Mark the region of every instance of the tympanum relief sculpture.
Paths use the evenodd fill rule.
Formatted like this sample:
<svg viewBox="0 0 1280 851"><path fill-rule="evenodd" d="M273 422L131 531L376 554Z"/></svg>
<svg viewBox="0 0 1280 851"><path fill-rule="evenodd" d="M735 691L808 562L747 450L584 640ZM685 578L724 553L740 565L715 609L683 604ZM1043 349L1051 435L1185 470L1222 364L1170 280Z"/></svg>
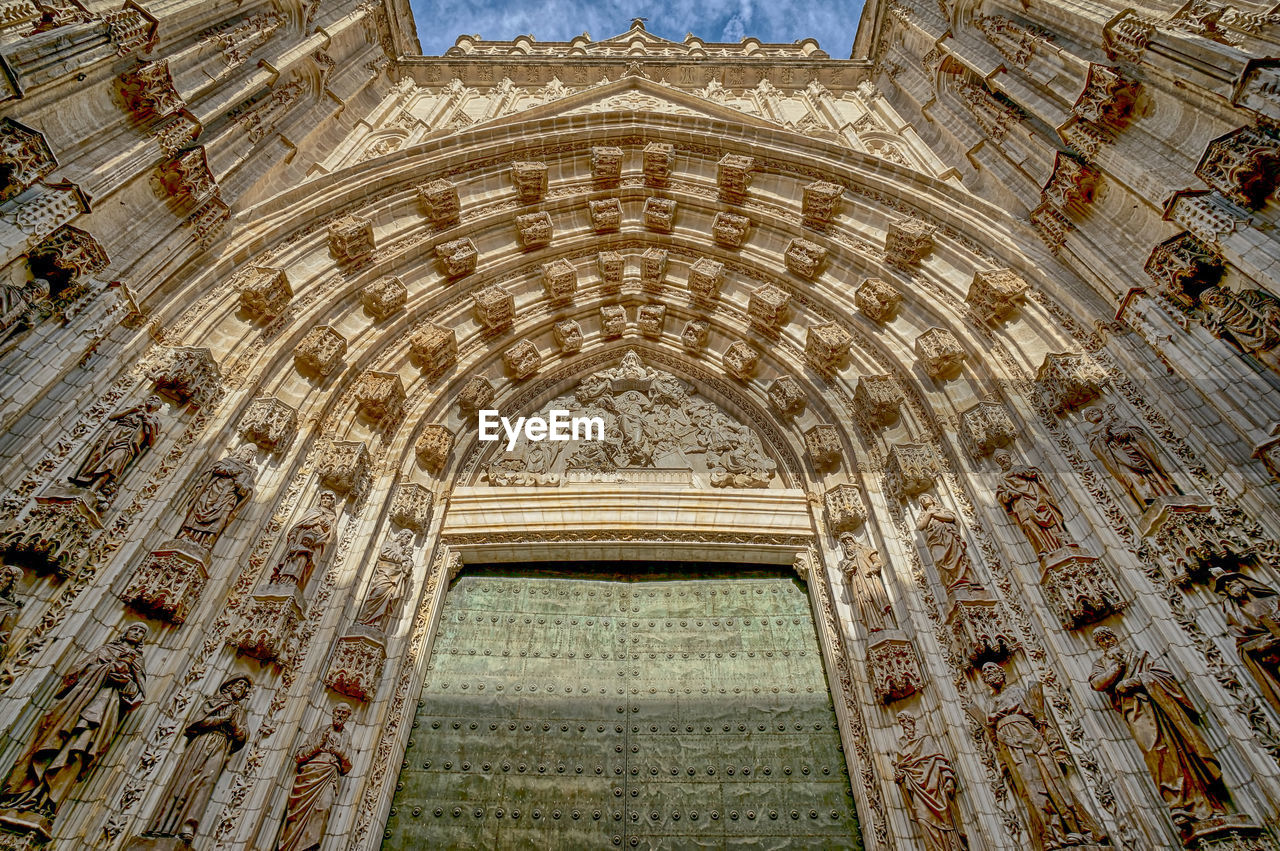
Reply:
<svg viewBox="0 0 1280 851"><path fill-rule="evenodd" d="M143 404L131 407L109 417L106 425L76 471L67 478L71 484L86 489L94 496L96 509L102 510L109 504L126 472L155 445L160 431L160 423L156 413L162 407L162 400L153 394Z"/></svg>
<svg viewBox="0 0 1280 851"><path fill-rule="evenodd" d="M341 776L348 773L352 768L350 735L344 728L352 710L345 704L338 704L332 709L331 723L315 731L294 754L296 773L287 804L283 828L276 851L309 851L318 847L324 838L329 815L337 796Z"/></svg>
<svg viewBox="0 0 1280 851"><path fill-rule="evenodd" d="M965 851L969 846L955 802L957 787L956 774L949 759L944 755L932 735L927 732L917 733L918 718L909 712L903 711L896 716L902 732L898 739L898 749L894 756L894 777L908 803L911 818L916 826L926 851Z"/></svg>
<svg viewBox="0 0 1280 851"><path fill-rule="evenodd" d="M1280 713L1280 593L1264 584L1248 578L1239 573L1225 571L1220 568L1211 568L1215 591L1222 596L1222 607L1226 616L1228 631L1234 639L1243 663L1257 684L1262 694L1276 711Z"/></svg>
<svg viewBox="0 0 1280 851"><path fill-rule="evenodd" d="M1161 497L1178 495L1180 491L1161 463L1158 453L1148 434L1138 425L1122 420L1112 404L1104 410L1098 407L1087 408L1083 416L1092 426L1089 435L1090 447L1106 469L1141 511Z"/></svg>
<svg viewBox="0 0 1280 851"><path fill-rule="evenodd" d="M177 536L178 540L190 541L203 550L209 551L243 505L252 496L256 470L254 465L257 449L253 444L246 444L212 465L200 479L188 503L185 516Z"/></svg>

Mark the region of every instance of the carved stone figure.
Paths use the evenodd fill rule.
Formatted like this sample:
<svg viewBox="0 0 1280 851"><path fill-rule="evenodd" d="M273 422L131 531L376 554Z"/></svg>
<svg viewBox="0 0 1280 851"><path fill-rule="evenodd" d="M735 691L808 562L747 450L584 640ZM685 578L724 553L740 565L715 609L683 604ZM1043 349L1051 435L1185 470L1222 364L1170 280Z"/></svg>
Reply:
<svg viewBox="0 0 1280 851"><path fill-rule="evenodd" d="M80 659L71 672L64 676L53 707L44 715L36 729L33 741L11 770L0 796L0 807L32 811L52 818L77 784L109 748L124 717L144 700L146 675L141 645L148 632L145 624L133 623L117 638L104 644Z"/></svg>
<svg viewBox="0 0 1280 851"><path fill-rule="evenodd" d="M861 545L852 533L844 533L838 538L845 557L840 564L840 569L845 579L863 624L869 632L878 632L894 626L892 611L883 582L881 561L878 551Z"/></svg>
<svg viewBox="0 0 1280 851"><path fill-rule="evenodd" d="M304 589L328 545L337 516L335 509L336 498L333 492L325 491L319 496L318 505L308 510L289 530L286 537L286 547L284 555L272 574L272 583L290 582Z"/></svg>
<svg viewBox="0 0 1280 851"><path fill-rule="evenodd" d="M919 498L921 513L915 528L922 532L934 564L946 588L950 591L963 587L981 587L974 574L972 564L967 553L967 542L958 524L955 513L939 507L931 495L925 494Z"/></svg>
<svg viewBox="0 0 1280 851"><path fill-rule="evenodd" d="M1108 406L1105 413L1101 408L1093 407L1085 410L1085 419L1094 426L1089 434L1089 442L1093 451L1109 472L1124 488L1140 509L1144 509L1159 497L1175 495L1181 492L1163 467L1154 445L1145 431L1135 424L1121 421L1113 406Z"/></svg>
<svg viewBox="0 0 1280 851"><path fill-rule="evenodd" d="M1212 331L1219 334L1227 331L1242 348L1257 357L1273 369L1280 370L1280 309L1280 299L1262 290L1229 291L1215 286L1200 292L1199 303L1206 312L1205 324Z"/></svg>
<svg viewBox="0 0 1280 851"><path fill-rule="evenodd" d="M407 589L412 570L412 553L413 532L407 529L400 532L382 548L367 595L354 620L357 624L384 632L398 613L398 609Z"/></svg>
<svg viewBox="0 0 1280 851"><path fill-rule="evenodd" d="M1270 704L1280 713L1280 594L1268 586L1237 573L1211 568L1215 591L1223 597L1223 606L1229 630L1245 665Z"/></svg>
<svg viewBox="0 0 1280 851"><path fill-rule="evenodd" d="M22 325L33 324L39 320L41 307L47 305L51 293L49 281L42 278L36 278L21 285L9 282L0 285L0 331L17 328Z"/></svg>
<svg viewBox="0 0 1280 851"><path fill-rule="evenodd" d="M944 755L932 736L926 732L917 735L917 718L909 712L903 711L896 716L903 733L898 739L899 748L894 758L894 780L901 788L910 808L911 817L917 826L927 851L961 851L968 848L967 838L963 832L954 801L957 786L955 772L949 759Z"/></svg>
<svg viewBox="0 0 1280 851"><path fill-rule="evenodd" d="M16 589L24 573L19 567L12 565L0 565L0 663L6 657L12 631L24 603L16 597Z"/></svg>
<svg viewBox="0 0 1280 851"><path fill-rule="evenodd" d="M338 704L332 711L332 724L316 731L294 754L297 771L287 804L284 826L276 851L308 851L318 847L324 836L326 824L337 795L340 777L351 770L350 740L343 728L352 711L346 704Z"/></svg>
<svg viewBox="0 0 1280 851"><path fill-rule="evenodd" d="M1039 468L1021 464L1014 464L1011 454L1002 450L995 453L994 457L1003 473L1003 479L996 492L997 500L1021 528L1038 555L1043 556L1064 547L1068 541L1063 522L1063 515L1045 481Z"/></svg>
<svg viewBox="0 0 1280 851"><path fill-rule="evenodd" d="M159 420L155 412L161 409L162 400L153 394L143 403L111 416L98 439L75 473L67 478L72 484L89 489L97 495L100 506L114 495L120 480L130 467L154 445L159 434Z"/></svg>
<svg viewBox="0 0 1280 851"><path fill-rule="evenodd" d="M145 834L151 836L179 836L189 846L199 830L200 822L229 756L242 748L247 740L245 702L253 685L247 676L235 676L223 682L215 696L206 699L197 717L188 724L185 731L188 744L160 800L160 807L153 816Z"/></svg>
<svg viewBox="0 0 1280 851"><path fill-rule="evenodd" d="M250 444L236 449L232 454L214 463L199 481L188 505L187 512L177 537L190 541L209 551L241 507L252 495L256 470L254 463L256 456L256 447Z"/></svg>
<svg viewBox="0 0 1280 851"><path fill-rule="evenodd" d="M1092 689L1107 694L1114 709L1120 713L1143 754L1148 770L1176 825L1184 832L1190 831L1196 822L1228 813L1227 795L1218 761L1199 729L1199 715L1171 672L1152 660L1146 652L1130 652L1121 647L1114 632L1106 626L1093 631L1093 639L1104 655L1093 664L1089 678Z"/></svg>
<svg viewBox="0 0 1280 851"><path fill-rule="evenodd" d="M985 719L985 725L994 742L1004 772L1015 794L1021 801L1036 847L1046 850L1081 845L1107 843L1105 834L1075 795L1066 779L1065 772L1071 765L1070 757L1046 712L1039 682L1027 688L1020 685L1007 686L1004 670L996 662L987 662L981 669L982 680L993 690L992 704Z"/></svg>

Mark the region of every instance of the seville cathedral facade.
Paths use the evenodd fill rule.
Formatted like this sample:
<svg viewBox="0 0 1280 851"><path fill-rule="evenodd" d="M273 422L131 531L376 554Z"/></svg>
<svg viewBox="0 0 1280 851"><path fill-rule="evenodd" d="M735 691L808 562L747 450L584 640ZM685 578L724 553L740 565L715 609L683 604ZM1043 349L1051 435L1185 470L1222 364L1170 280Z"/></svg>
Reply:
<svg viewBox="0 0 1280 851"><path fill-rule="evenodd" d="M1202 0L1135 7L1111 0L868 0L849 59L833 58L809 38L789 45L662 40L638 19L612 39L492 42L465 35L442 57L421 57L407 0L0 0L0 849L820 848L1280 850L1280 204L1280 13L1264 2ZM604 435L548 441L529 420L514 439L480 440L479 416L598 419Z"/></svg>

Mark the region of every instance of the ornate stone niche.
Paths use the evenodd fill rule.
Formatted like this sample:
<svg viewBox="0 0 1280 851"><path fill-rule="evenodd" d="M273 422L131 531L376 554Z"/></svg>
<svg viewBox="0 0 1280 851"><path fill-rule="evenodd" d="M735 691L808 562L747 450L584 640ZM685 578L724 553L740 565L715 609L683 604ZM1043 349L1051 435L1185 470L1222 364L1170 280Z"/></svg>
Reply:
<svg viewBox="0 0 1280 851"><path fill-rule="evenodd" d="M341 363L347 350L347 340L331 326L323 325L311 328L294 349L294 359L296 367L305 375L325 377L333 373Z"/></svg>
<svg viewBox="0 0 1280 851"><path fill-rule="evenodd" d="M341 496L359 492L370 467L370 461L366 446L362 441L331 441L323 448L317 463L317 471L321 485Z"/></svg>
<svg viewBox="0 0 1280 851"><path fill-rule="evenodd" d="M833 375L847 364L853 339L851 334L837 322L833 321L817 325L812 325L807 328L805 352L807 363L816 370L827 376Z"/></svg>
<svg viewBox="0 0 1280 851"><path fill-rule="evenodd" d="M933 487L938 473L937 462L932 449L926 445L908 444L895 444L889 452L886 465L886 475L890 489L902 499L917 495Z"/></svg>
<svg viewBox="0 0 1280 851"><path fill-rule="evenodd" d="M826 260L827 250L816 243L802 238L797 238L791 240L785 252L785 263L788 270L799 277L809 280L813 280L819 275Z"/></svg>
<svg viewBox="0 0 1280 851"><path fill-rule="evenodd" d="M648 304L639 306L637 314L637 325L644 336L655 339L662 336L664 329L667 309L665 305L659 304Z"/></svg>
<svg viewBox="0 0 1280 851"><path fill-rule="evenodd" d="M880 428L890 425L897 419L904 396L896 380L890 375L860 376L854 395L854 403L859 412L860 419L868 426Z"/></svg>
<svg viewBox="0 0 1280 851"><path fill-rule="evenodd" d="M0 553L8 563L32 568L39 572L49 572L65 578L75 576L86 566L90 557L90 549L102 528L101 519L87 500L79 496L44 495L36 497L34 506L25 518L11 524L0 539Z"/></svg>
<svg viewBox="0 0 1280 851"><path fill-rule="evenodd" d="M328 233L330 253L340 264L347 266L356 266L364 263L372 256L375 246L372 223L368 218L354 214L342 217L330 223Z"/></svg>
<svg viewBox="0 0 1280 851"><path fill-rule="evenodd" d="M947 613L946 622L955 642L958 654L967 659L973 668L980 668L985 662L1004 660L1019 647L1014 631L1009 628L996 601L972 594L958 591Z"/></svg>
<svg viewBox="0 0 1280 851"><path fill-rule="evenodd" d="M619 337L625 333L627 324L627 317L624 305L615 304L613 305L602 305L599 309L599 314L602 335L607 338Z"/></svg>
<svg viewBox="0 0 1280 851"><path fill-rule="evenodd" d="M1039 235L1049 248L1053 254L1057 254L1065 244L1068 234L1074 229L1074 225L1062 210L1045 201L1040 204L1030 213L1029 218Z"/></svg>
<svg viewBox="0 0 1280 851"><path fill-rule="evenodd" d="M417 328L409 337L410 361L426 375L437 375L454 365L457 361L458 350L455 331L431 323L427 323Z"/></svg>
<svg viewBox="0 0 1280 851"><path fill-rule="evenodd" d="M605 251L599 253L597 257L597 268L603 288L606 292L615 292L620 289L624 278L626 258L622 253L615 251Z"/></svg>
<svg viewBox="0 0 1280 851"><path fill-rule="evenodd" d="M715 242L722 247L733 249L739 249L745 244L751 225L751 220L747 216L725 212L719 212L714 216L712 224L712 235Z"/></svg>
<svg viewBox="0 0 1280 851"><path fill-rule="evenodd" d="M533 375L540 369L542 362L542 357L536 345L528 339L524 339L504 351L503 356L504 365L510 375L517 380L522 380Z"/></svg>
<svg viewBox="0 0 1280 851"><path fill-rule="evenodd" d="M1185 306L1193 306L1202 291L1219 283L1225 270L1224 261L1215 249L1188 232L1183 232L1159 244L1154 248L1145 265L1144 270L1157 284L1162 291Z"/></svg>
<svg viewBox="0 0 1280 851"><path fill-rule="evenodd" d="M584 342L583 334L579 323L573 320L562 320L553 326L553 337L561 353L572 354L581 350Z"/></svg>
<svg viewBox="0 0 1280 851"><path fill-rule="evenodd" d="M516 161L511 164L510 174L519 199L524 204L536 203L544 199L547 189L547 178L548 168L545 162L537 161Z"/></svg>
<svg viewBox="0 0 1280 851"><path fill-rule="evenodd" d="M620 181L624 153L621 148L610 146L594 146L591 150L591 166L593 182L597 188L615 188Z"/></svg>
<svg viewBox="0 0 1280 851"><path fill-rule="evenodd" d="M400 376L396 373L367 370L358 377L353 389L359 412L370 419L380 423L395 422L403 411L406 395Z"/></svg>
<svg viewBox="0 0 1280 851"><path fill-rule="evenodd" d="M1087 353L1048 353L1037 372L1036 381L1053 410L1060 412L1079 407L1099 397L1107 381L1106 372Z"/></svg>
<svg viewBox="0 0 1280 851"><path fill-rule="evenodd" d="M651 198L646 199L643 209L643 220L646 228L661 233L671 233L674 227L674 217L677 203L671 199Z"/></svg>
<svg viewBox="0 0 1280 851"><path fill-rule="evenodd" d="M85 278L103 271L109 264L109 258L104 249L91 234L70 225L63 225L28 252L28 266L33 276L49 281L52 295L57 296L74 292L74 287Z"/></svg>
<svg viewBox="0 0 1280 851"><path fill-rule="evenodd" d="M915 342L915 352L926 373L935 380L945 380L958 374L967 355L957 339L949 330L933 327L922 333Z"/></svg>
<svg viewBox="0 0 1280 851"><path fill-rule="evenodd" d="M221 386L221 375L219 366L208 348L198 347L175 347L166 350L157 365L147 372L147 377L153 381L157 393L181 404L191 403L197 406L205 405L216 396Z"/></svg>
<svg viewBox="0 0 1280 851"><path fill-rule="evenodd" d="M135 121L142 123L156 117L166 116L186 107L186 103L178 93L173 82L167 58L155 61L143 62L117 76L116 88L122 102Z"/></svg>
<svg viewBox="0 0 1280 851"><path fill-rule="evenodd" d="M717 178L720 199L728 203L741 204L745 199L755 162L753 157L741 155L726 154L718 161Z"/></svg>
<svg viewBox="0 0 1280 851"><path fill-rule="evenodd" d="M620 200L615 198L588 201L588 207L592 229L597 233L617 232L621 227L623 211Z"/></svg>
<svg viewBox="0 0 1280 851"><path fill-rule="evenodd" d="M241 277L237 287L241 306L246 312L263 320L269 320L285 310L294 293L284 270L265 267L251 266Z"/></svg>
<svg viewBox="0 0 1280 851"><path fill-rule="evenodd" d="M802 210L804 226L814 230L825 231L835 216L839 214L843 188L836 184L823 181L816 181L805 186L803 191Z"/></svg>
<svg viewBox="0 0 1280 851"><path fill-rule="evenodd" d="M295 630L304 618L305 602L300 588L293 583L281 585L271 585L250 597L242 612L239 622L228 638L228 644L242 654L267 662L283 663L287 661L287 651Z"/></svg>
<svg viewBox="0 0 1280 851"><path fill-rule="evenodd" d="M1141 535L1152 540L1171 562L1175 581L1185 586L1195 581L1206 581L1210 568L1237 569L1239 562L1253 550L1247 542L1219 518L1212 507L1200 503L1193 497L1159 497L1144 513L1138 522Z"/></svg>
<svg viewBox="0 0 1280 851"><path fill-rule="evenodd" d="M426 469L434 474L439 474L447 463L454 441L454 435L446 426L438 424L429 424L424 426L420 435L415 444L415 453L418 461Z"/></svg>
<svg viewBox="0 0 1280 851"><path fill-rule="evenodd" d="M539 212L520 215L516 216L517 239L523 251L529 251L549 245L553 237L553 224L548 212Z"/></svg>
<svg viewBox="0 0 1280 851"><path fill-rule="evenodd" d="M653 292L660 292L664 281L668 264L668 251L657 247L650 247L640 257L641 281L642 286L645 290Z"/></svg>
<svg viewBox="0 0 1280 851"><path fill-rule="evenodd" d="M160 164L157 168L157 177L166 194L182 205L188 204L198 205L219 194L220 190L207 162L205 148L200 145L180 152Z"/></svg>
<svg viewBox="0 0 1280 851"><path fill-rule="evenodd" d="M787 320L788 312L789 294L784 290L772 284L766 284L753 290L749 298L748 312L753 328L769 336L776 335Z"/></svg>
<svg viewBox="0 0 1280 851"><path fill-rule="evenodd" d="M421 484L405 482L396 486L391 499L390 518L392 523L411 530L418 534L425 534L429 525L432 513L433 499L432 492Z"/></svg>
<svg viewBox="0 0 1280 851"><path fill-rule="evenodd" d="M936 227L918 218L909 216L891 223L886 234L885 249L886 261L893 265L906 268L917 266L925 255L932 250Z"/></svg>
<svg viewBox="0 0 1280 851"><path fill-rule="evenodd" d="M686 351L697 354L702 352L706 347L709 336L709 321L694 319L687 322L681 334L681 340Z"/></svg>
<svg viewBox="0 0 1280 851"><path fill-rule="evenodd" d="M478 251L472 240L468 238L460 238L443 243L435 247L436 256L443 274L448 278L455 279L471 274L475 271L478 259Z"/></svg>
<svg viewBox="0 0 1280 851"><path fill-rule="evenodd" d="M828 489L824 495L824 502L827 524L832 531L837 533L856 530L867 520L868 513L860 491L854 484L841 484Z"/></svg>
<svg viewBox="0 0 1280 851"><path fill-rule="evenodd" d="M512 295L498 284L493 284L474 293L472 297L476 318L490 333L502 332L514 322L514 301Z"/></svg>
<svg viewBox="0 0 1280 851"><path fill-rule="evenodd" d="M460 414L465 420L475 416L478 411L491 406L496 395L496 391L492 385L486 378L479 376L473 376L462 386L457 399L457 403Z"/></svg>
<svg viewBox="0 0 1280 851"><path fill-rule="evenodd" d="M1140 84L1122 78L1118 69L1091 63L1086 76L1084 87L1073 106L1073 113L1081 119L1110 132L1117 132L1127 126L1137 100Z"/></svg>
<svg viewBox="0 0 1280 851"><path fill-rule="evenodd" d="M975 404L960 415L959 435L961 442L972 457L976 460L988 456L998 448L1009 445L1017 438L1017 429L1005 406L998 402L986 401Z"/></svg>
<svg viewBox="0 0 1280 851"><path fill-rule="evenodd" d="M446 179L437 179L417 186L418 200L426 217L436 229L444 229L460 223L460 200L457 187Z"/></svg>
<svg viewBox="0 0 1280 851"><path fill-rule="evenodd" d="M1096 622L1121 610L1126 605L1108 569L1098 558L1076 552L1045 564L1041 577L1041 586L1050 605L1065 629L1077 629Z"/></svg>
<svg viewBox="0 0 1280 851"><path fill-rule="evenodd" d="M1212 140L1208 145L1195 170L1195 175L1225 196L1249 208L1260 207L1280 183L1280 139L1263 127L1245 126Z"/></svg>
<svg viewBox="0 0 1280 851"><path fill-rule="evenodd" d="M381 636L354 626L350 633L338 639L324 679L325 685L338 693L367 703L373 698L384 667L386 655L384 640Z"/></svg>
<svg viewBox="0 0 1280 851"><path fill-rule="evenodd" d="M403 310L407 302L408 289L397 275L388 275L379 278L361 288L360 296L363 307L376 320L381 321Z"/></svg>
<svg viewBox="0 0 1280 851"><path fill-rule="evenodd" d="M803 388L795 378L787 374L774 380L768 388L768 395L779 415L785 419L791 419L803 413L807 406L807 396Z"/></svg>
<svg viewBox="0 0 1280 851"><path fill-rule="evenodd" d="M885 704L906 698L922 689L924 685L915 651L911 643L904 637L893 637L885 636L869 644L867 652L867 663L874 692L878 700Z"/></svg>
<svg viewBox="0 0 1280 851"><path fill-rule="evenodd" d="M1077 157L1061 151L1056 154L1053 172L1042 189L1041 196L1042 203L1046 203L1065 213L1082 216L1094 199L1102 183L1101 173Z"/></svg>
<svg viewBox="0 0 1280 851"><path fill-rule="evenodd" d="M975 272L965 300L981 317L990 322L1002 321L1015 312L1024 300L1029 287L1025 279L1011 269L1006 268Z"/></svg>
<svg viewBox="0 0 1280 851"><path fill-rule="evenodd" d="M238 431L242 438L265 450L275 453L284 453L292 442L298 430L298 414L295 409L275 397L262 397L252 401L239 422Z"/></svg>
<svg viewBox="0 0 1280 851"><path fill-rule="evenodd" d="M653 142L646 145L643 151L643 173L646 186L655 187L663 187L667 185L674 165L674 147L669 143Z"/></svg>
<svg viewBox="0 0 1280 851"><path fill-rule="evenodd" d="M692 296L695 301L705 304L714 303L719 297L724 278L724 265L718 261L704 257L696 261L689 267L688 284Z"/></svg>
<svg viewBox="0 0 1280 851"><path fill-rule="evenodd" d="M135 571L122 596L123 601L140 612L155 618L177 624L183 624L196 605L208 579L210 553L186 540L168 540L147 556Z"/></svg>
<svg viewBox="0 0 1280 851"><path fill-rule="evenodd" d="M867 278L855 291L854 299L857 306L863 313L876 322L886 322L892 319L902 298L901 293L880 278Z"/></svg>
<svg viewBox="0 0 1280 851"><path fill-rule="evenodd" d="M578 276L577 271L573 264L563 257L542 265L542 280L545 292L549 300L553 303L564 303L572 300L578 285Z"/></svg>
<svg viewBox="0 0 1280 851"><path fill-rule="evenodd" d="M55 156L41 133L15 121L11 117L0 118L0 205L46 177L58 166Z"/></svg>
<svg viewBox="0 0 1280 851"><path fill-rule="evenodd" d="M804 435L807 450L814 465L818 470L823 470L840 464L843 458L843 449L838 428L834 425L828 424L818 424L805 431Z"/></svg>
<svg viewBox="0 0 1280 851"><path fill-rule="evenodd" d="M738 380L747 381L754 375L758 365L760 354L757 350L744 341L736 341L727 348L723 356L723 363L727 373Z"/></svg>

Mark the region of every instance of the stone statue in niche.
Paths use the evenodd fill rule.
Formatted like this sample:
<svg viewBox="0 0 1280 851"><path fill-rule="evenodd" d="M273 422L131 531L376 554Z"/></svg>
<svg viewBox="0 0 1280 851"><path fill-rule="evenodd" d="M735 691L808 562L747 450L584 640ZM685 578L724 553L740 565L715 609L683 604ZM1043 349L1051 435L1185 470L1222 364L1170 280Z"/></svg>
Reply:
<svg viewBox="0 0 1280 851"><path fill-rule="evenodd" d="M935 567L948 591L953 591L964 587L975 588L981 587L974 574L972 565L967 552L967 542L959 526L954 512L939 507L932 496L925 494L918 499L921 512L915 528L923 534Z"/></svg>
<svg viewBox="0 0 1280 851"><path fill-rule="evenodd" d="M1089 676L1090 687L1108 696L1114 709L1120 713L1143 754L1147 768L1176 825L1185 837L1195 829L1196 823L1228 813L1228 798L1218 761L1199 729L1200 716L1172 673L1150 658L1146 652L1130 652L1121 647L1114 632L1109 627L1098 627L1091 636L1104 655L1094 663Z"/></svg>
<svg viewBox="0 0 1280 851"><path fill-rule="evenodd" d="M77 783L108 750L123 719L144 700L146 675L141 645L149 632L145 624L133 623L117 638L104 644L79 660L71 672L64 676L53 706L39 722L32 742L13 767L0 794L0 807L31 811L52 818Z"/></svg>
<svg viewBox="0 0 1280 851"><path fill-rule="evenodd" d="M367 595L355 618L355 623L384 633L398 613L401 602L407 590L413 567L413 533L409 530L402 530L382 547Z"/></svg>
<svg viewBox="0 0 1280 851"><path fill-rule="evenodd" d="M1223 606L1229 631L1235 640L1237 649L1246 667L1258 685L1263 695L1276 711L1280 713L1280 593L1239 573L1223 571L1219 568L1210 568L1215 591L1223 597Z"/></svg>
<svg viewBox="0 0 1280 851"><path fill-rule="evenodd" d="M327 821L338 792L340 778L352 768L349 735L343 728L351 713L350 707L340 703L332 709L332 724L314 732L294 754L297 770L287 803L284 826L276 851L308 851L318 847L324 837Z"/></svg>
<svg viewBox="0 0 1280 851"><path fill-rule="evenodd" d="M176 836L189 846L199 830L200 822L229 756L242 748L247 739L245 702L253 685L247 676L235 676L223 682L215 696L206 699L197 717L188 724L185 731L188 744L160 800L160 807L152 818L144 836Z"/></svg>
<svg viewBox="0 0 1280 851"><path fill-rule="evenodd" d="M1280 299L1262 290L1247 290L1236 292L1213 286L1202 291L1199 296L1199 304L1206 314L1205 326L1217 335L1228 333L1240 346L1274 370L1280 370Z"/></svg>
<svg viewBox="0 0 1280 851"><path fill-rule="evenodd" d="M200 479L190 500L184 520L177 536L178 540L188 540L205 550L210 550L242 506L252 496L255 477L256 446L247 444L212 465Z"/></svg>
<svg viewBox="0 0 1280 851"><path fill-rule="evenodd" d="M89 490L96 495L98 509L104 508L114 495L124 474L155 445L161 425L155 413L161 409L162 400L153 394L144 403L110 416L97 441L74 474L67 478L72 484Z"/></svg>
<svg viewBox="0 0 1280 851"><path fill-rule="evenodd" d="M1107 837L1067 782L1066 772L1071 766L1070 757L1045 709L1040 683L1026 687L1019 685L1007 686L1004 670L996 662L987 662L981 669L981 677L994 693L986 719L980 719L994 742L1003 771L1022 807L1037 848L1046 850L1107 843Z"/></svg>
<svg viewBox="0 0 1280 851"><path fill-rule="evenodd" d="M1092 407L1085 411L1084 417L1093 427L1088 438L1091 448L1107 470L1122 486L1141 511L1160 497L1177 495L1181 492L1161 464L1155 446L1145 431L1134 423L1121 421L1113 405L1108 405L1105 414L1102 408Z"/></svg>
<svg viewBox="0 0 1280 851"><path fill-rule="evenodd" d="M286 547L284 555L273 571L271 582L276 583L292 583L304 589L328 545L337 517L335 509L336 499L334 492L325 491L319 496L318 505L308 510L289 530L286 536Z"/></svg>
<svg viewBox="0 0 1280 851"><path fill-rule="evenodd" d="M897 739L899 747L894 759L894 779L907 799L911 816L923 838L925 851L963 851L969 847L955 804L956 777L952 764L928 732L917 735L917 718L909 712L903 711L896 716L903 734Z"/></svg>
<svg viewBox="0 0 1280 851"><path fill-rule="evenodd" d="M877 550L861 545L854 534L846 532L840 535L839 540L844 556L840 564L840 568L864 627L871 633L894 627L892 611L883 581L881 560Z"/></svg>
<svg viewBox="0 0 1280 851"><path fill-rule="evenodd" d="M18 585L23 576L23 572L19 567L12 565L0 565L0 664L6 658L12 632L24 603L16 595Z"/></svg>
<svg viewBox="0 0 1280 851"><path fill-rule="evenodd" d="M997 487L996 498L1023 531L1038 556L1044 556L1065 547L1069 540L1064 526L1063 515L1039 468L1015 463L1010 452L1001 449L993 455L1003 474L1001 485Z"/></svg>

